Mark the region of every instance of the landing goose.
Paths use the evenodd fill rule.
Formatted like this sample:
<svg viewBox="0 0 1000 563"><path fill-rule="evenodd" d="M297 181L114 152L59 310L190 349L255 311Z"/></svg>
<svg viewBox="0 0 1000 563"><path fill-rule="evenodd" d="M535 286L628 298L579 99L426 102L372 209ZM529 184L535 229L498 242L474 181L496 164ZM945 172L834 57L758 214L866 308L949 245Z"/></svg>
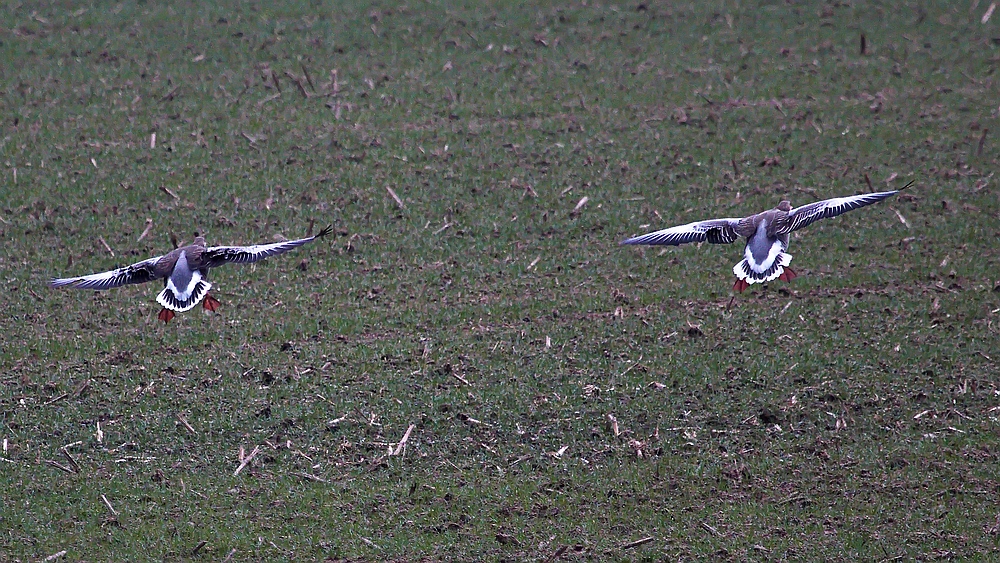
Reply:
<svg viewBox="0 0 1000 563"><path fill-rule="evenodd" d="M742 236L746 239L744 258L732 268L737 280L732 288L740 293L752 284L766 282L776 279L790 281L798 276L789 266L792 256L786 253L790 233L821 219L833 217L883 200L910 186L911 182L899 190L864 194L823 200L792 209L790 201L781 201L776 208L743 218L724 218L695 222L649 233L622 241L622 245L668 245L675 246L687 243L707 241L712 244L732 243Z"/></svg>
<svg viewBox="0 0 1000 563"><path fill-rule="evenodd" d="M314 236L276 243L247 246L224 246L206 247L204 237L197 235L192 244L178 248L164 255L151 258L131 265L105 272L77 277L52 279L49 284L53 288L66 287L95 290L105 290L129 284L138 284L163 278L165 286L156 299L163 308L157 317L165 323L174 318L176 312L186 312L202 301L204 308L214 312L221 306L221 302L207 294L213 286L207 279L209 269L229 263L252 263L296 248L332 232L332 226L328 226Z"/></svg>

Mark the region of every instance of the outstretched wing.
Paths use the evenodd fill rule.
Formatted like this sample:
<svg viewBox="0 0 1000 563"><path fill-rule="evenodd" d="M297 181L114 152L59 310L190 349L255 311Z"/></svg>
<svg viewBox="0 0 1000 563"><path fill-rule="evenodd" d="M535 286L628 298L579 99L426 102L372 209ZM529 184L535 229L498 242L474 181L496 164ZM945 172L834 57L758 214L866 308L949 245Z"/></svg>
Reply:
<svg viewBox="0 0 1000 563"><path fill-rule="evenodd" d="M691 223L649 233L622 241L622 245L678 245L695 242L702 242L707 241L713 244L725 244L732 243L740 237L738 229L741 218L724 218Z"/></svg>
<svg viewBox="0 0 1000 563"><path fill-rule="evenodd" d="M898 189L894 191L870 193L825 200L808 204L789 211L787 217L776 230L776 234L787 234L821 219L834 217L852 210L879 202L897 193Z"/></svg>
<svg viewBox="0 0 1000 563"><path fill-rule="evenodd" d="M206 267L213 268L229 263L250 263L283 253L308 243L316 239L327 235L332 232L332 226L328 226L316 235L305 238L269 244L264 244L248 246L228 246L208 247L201 255Z"/></svg>
<svg viewBox="0 0 1000 563"><path fill-rule="evenodd" d="M54 288L65 287L70 287L79 289L104 290L130 284L136 284L148 282L163 277L157 274L155 267L162 256L158 256L128 266L100 273L70 278L55 278L49 281L49 285Z"/></svg>

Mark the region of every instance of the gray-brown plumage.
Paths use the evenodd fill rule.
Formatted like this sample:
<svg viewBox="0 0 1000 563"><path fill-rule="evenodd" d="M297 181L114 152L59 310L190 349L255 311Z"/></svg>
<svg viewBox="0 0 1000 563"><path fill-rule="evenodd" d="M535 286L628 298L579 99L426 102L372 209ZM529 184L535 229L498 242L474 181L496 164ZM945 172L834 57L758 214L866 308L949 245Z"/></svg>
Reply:
<svg viewBox="0 0 1000 563"><path fill-rule="evenodd" d="M221 304L207 293L213 286L207 279L209 269L229 263L252 263L296 248L332 232L332 227L328 226L315 236L282 242L249 246L228 246L206 247L203 236L197 236L192 244L178 248L164 255L151 258L128 266L105 272L70 278L57 278L50 281L50 287L70 287L80 289L105 290L129 284L138 284L160 279L164 280L164 289L157 295L157 302L164 306L158 317L166 323L174 317L174 312L188 311L204 299L204 308L215 311Z"/></svg>
<svg viewBox="0 0 1000 563"><path fill-rule="evenodd" d="M743 260L735 265L733 271L737 278L734 289L741 292L751 284L767 282L777 278L789 282L797 275L788 266L793 256L786 253L790 233L821 219L828 218L881 201L895 194L900 190L829 199L812 203L793 209L789 201L782 201L776 208L743 218L726 218L695 222L666 229L627 239L620 244L631 245L678 245L694 242L708 242L712 244L732 243L742 236L746 241Z"/></svg>

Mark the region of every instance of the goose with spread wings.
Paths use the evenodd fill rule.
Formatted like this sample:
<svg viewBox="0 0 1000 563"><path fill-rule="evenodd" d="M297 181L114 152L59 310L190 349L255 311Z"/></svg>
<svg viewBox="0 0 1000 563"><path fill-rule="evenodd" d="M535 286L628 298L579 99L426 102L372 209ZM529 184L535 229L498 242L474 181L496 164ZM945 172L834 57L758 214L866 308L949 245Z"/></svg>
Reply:
<svg viewBox="0 0 1000 563"><path fill-rule="evenodd" d="M192 244L177 248L166 254L148 259L131 265L100 273L77 277L52 279L49 284L53 288L67 287L79 289L105 290L129 284L137 284L163 279L165 288L157 295L157 301L163 308L157 317L165 323L174 318L175 313L188 311L201 302L204 308L214 312L221 306L221 302L207 294L213 285L207 280L209 269L229 263L250 263L259 261L271 256L281 254L325 236L332 232L332 226L328 226L316 235L300 239L274 243L248 246L222 246L206 247L204 236L196 236Z"/></svg>
<svg viewBox="0 0 1000 563"><path fill-rule="evenodd" d="M883 200L901 191L895 190L828 199L793 208L789 201L781 201L776 208L743 218L727 218L699 221L649 233L622 241L623 245L667 245L676 246L681 244L706 241L712 244L732 243L742 237L746 239L744 258L732 268L736 278L733 289L740 293L752 284L768 282L777 279L789 281L798 276L789 266L792 256L787 251L790 233L821 219L830 218ZM909 187L912 182L900 189Z"/></svg>

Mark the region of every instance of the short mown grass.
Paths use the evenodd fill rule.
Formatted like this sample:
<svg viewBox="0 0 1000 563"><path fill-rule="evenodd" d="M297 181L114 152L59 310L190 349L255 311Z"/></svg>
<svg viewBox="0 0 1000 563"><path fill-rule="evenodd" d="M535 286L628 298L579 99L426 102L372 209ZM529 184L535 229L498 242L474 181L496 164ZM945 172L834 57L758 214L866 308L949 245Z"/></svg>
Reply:
<svg viewBox="0 0 1000 563"><path fill-rule="evenodd" d="M997 549L1000 487L1000 388L997 383L1000 207L996 194L997 22L982 4L698 3L377 4L293 2L271 4L127 2L13 7L0 15L2 137L0 141L0 281L5 296L0 347L0 561L71 560L834 560L989 559ZM888 201L796 232L789 250L800 278L731 296L731 270L743 247L623 248L626 236L703 218L749 214L788 198L795 203L903 185L916 185ZM48 289L47 278L102 271L164 252L200 231L213 243L253 243L300 236L333 223L336 235L267 262L213 271L221 314L186 313L165 326L157 321L153 285L96 293Z"/></svg>

